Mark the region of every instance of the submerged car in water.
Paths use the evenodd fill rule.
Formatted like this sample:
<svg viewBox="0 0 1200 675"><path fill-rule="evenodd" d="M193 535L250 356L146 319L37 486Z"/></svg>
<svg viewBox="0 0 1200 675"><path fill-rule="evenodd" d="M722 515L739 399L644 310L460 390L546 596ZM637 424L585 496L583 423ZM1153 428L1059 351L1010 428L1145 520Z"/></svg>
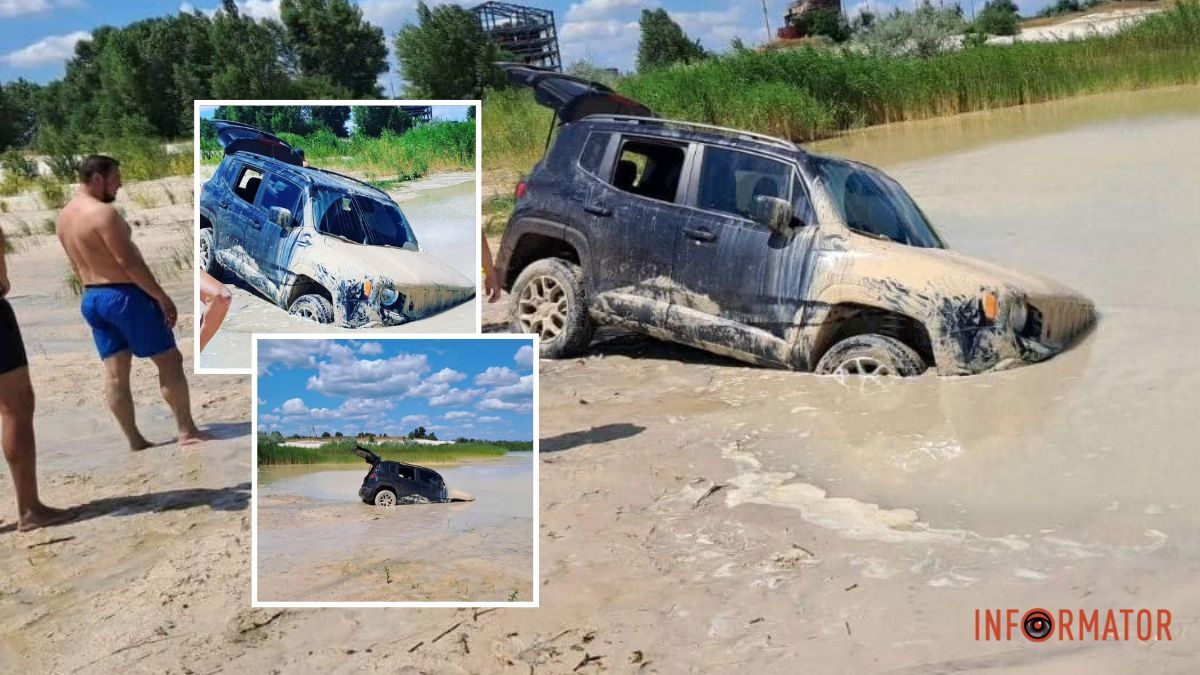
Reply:
<svg viewBox="0 0 1200 675"><path fill-rule="evenodd" d="M792 142L750 132L658 118L650 110L598 83L520 64L500 64L512 82L531 87L538 102L553 109L560 126L544 157L516 190L516 204L497 254L496 269L509 296L513 331L539 334L542 357L559 358L586 350L596 324L607 323L757 364L830 374L915 375L934 367L939 374L971 374L1043 360L1065 349L1095 321L1093 303L1062 285L949 251L921 210L895 180L863 164L806 152Z"/></svg>
<svg viewBox="0 0 1200 675"><path fill-rule="evenodd" d="M448 489L441 475L429 468L383 459L369 449L357 445L352 452L370 463L371 468L365 477L359 491L359 496L365 503L380 506L393 506L400 504L442 503L453 501L473 501L472 497L464 492Z"/></svg>
<svg viewBox="0 0 1200 675"><path fill-rule="evenodd" d="M284 310L301 317L351 328L405 323L442 311L475 297L475 283L422 249L400 207L381 189L335 172L303 166L303 154L277 137L245 124L218 120L212 122L225 155L211 179L202 188L200 200L199 265L213 275L227 269Z"/></svg>

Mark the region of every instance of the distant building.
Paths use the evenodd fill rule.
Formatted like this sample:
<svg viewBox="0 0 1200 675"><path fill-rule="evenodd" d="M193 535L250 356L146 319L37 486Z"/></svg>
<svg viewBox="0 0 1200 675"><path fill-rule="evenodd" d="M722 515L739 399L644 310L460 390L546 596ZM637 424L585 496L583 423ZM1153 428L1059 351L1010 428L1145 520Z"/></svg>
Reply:
<svg viewBox="0 0 1200 675"><path fill-rule="evenodd" d="M471 9L478 16L483 30L493 42L525 64L561 71L562 67L556 33L553 11L539 8L494 1L488 1Z"/></svg>
<svg viewBox="0 0 1200 675"><path fill-rule="evenodd" d="M782 39L795 39L805 37L806 33L802 26L801 18L808 13L816 11L831 11L841 13L842 9L840 0L796 0L787 9L784 16L784 25L778 32L778 37Z"/></svg>

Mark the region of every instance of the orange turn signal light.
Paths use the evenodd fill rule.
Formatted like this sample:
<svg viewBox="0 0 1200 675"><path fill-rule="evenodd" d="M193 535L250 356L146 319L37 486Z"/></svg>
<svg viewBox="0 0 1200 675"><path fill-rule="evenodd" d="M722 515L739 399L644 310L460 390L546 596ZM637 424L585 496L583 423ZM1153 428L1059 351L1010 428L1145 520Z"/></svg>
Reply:
<svg viewBox="0 0 1200 675"><path fill-rule="evenodd" d="M989 292L984 295L982 301L982 307L985 318L990 321L994 321L998 313L998 301L995 294Z"/></svg>
<svg viewBox="0 0 1200 675"><path fill-rule="evenodd" d="M369 298L372 286L371 282L368 280L363 282L364 296Z"/></svg>

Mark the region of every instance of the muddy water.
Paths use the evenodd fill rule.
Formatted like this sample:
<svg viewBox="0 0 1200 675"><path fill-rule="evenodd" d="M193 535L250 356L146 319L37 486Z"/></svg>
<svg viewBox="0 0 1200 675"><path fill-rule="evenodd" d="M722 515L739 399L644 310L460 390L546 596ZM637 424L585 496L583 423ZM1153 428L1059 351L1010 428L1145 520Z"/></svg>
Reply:
<svg viewBox="0 0 1200 675"><path fill-rule="evenodd" d="M264 467L259 469L258 540L260 600L502 600L516 591L518 600L531 600L533 486L531 453L513 453L500 459L437 468L451 488L471 493L476 501L464 503L412 505L384 509L363 504L356 495L367 467Z"/></svg>
<svg viewBox="0 0 1200 675"><path fill-rule="evenodd" d="M422 248L469 279L476 278L475 264L477 243L475 185L473 173L457 173L427 178L412 185L405 185L390 193L404 211ZM200 367L205 368L250 368L250 335L255 332L276 333L314 333L335 332L353 334L360 332L292 317L230 274L222 278L233 294L233 300L229 313L220 330L200 356ZM373 332L474 332L476 316L475 302L471 301L421 320L398 326L368 329Z"/></svg>

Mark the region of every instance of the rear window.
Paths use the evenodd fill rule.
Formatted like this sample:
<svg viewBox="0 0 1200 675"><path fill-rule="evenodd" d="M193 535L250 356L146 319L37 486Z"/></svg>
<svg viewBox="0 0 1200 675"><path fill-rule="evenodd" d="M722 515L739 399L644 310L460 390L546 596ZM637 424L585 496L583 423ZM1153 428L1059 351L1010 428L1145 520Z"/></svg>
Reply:
<svg viewBox="0 0 1200 675"><path fill-rule="evenodd" d="M233 190L236 195L248 203L253 204L257 193L261 184L263 176L262 172L252 167L246 166L242 170L234 184Z"/></svg>
<svg viewBox="0 0 1200 675"><path fill-rule="evenodd" d="M626 140L622 144L612 176L612 185L618 189L638 195L666 202L675 202L679 182L685 158L685 146L641 140Z"/></svg>
<svg viewBox="0 0 1200 675"><path fill-rule="evenodd" d="M275 176L269 176L263 188L263 194L261 204L264 209L269 209L276 206L286 209L294 214L296 213L296 206L301 193L301 189L289 181Z"/></svg>
<svg viewBox="0 0 1200 675"><path fill-rule="evenodd" d="M580 167L592 173L598 173L605 152L612 134L604 133L594 133L589 136L583 148L579 160Z"/></svg>

